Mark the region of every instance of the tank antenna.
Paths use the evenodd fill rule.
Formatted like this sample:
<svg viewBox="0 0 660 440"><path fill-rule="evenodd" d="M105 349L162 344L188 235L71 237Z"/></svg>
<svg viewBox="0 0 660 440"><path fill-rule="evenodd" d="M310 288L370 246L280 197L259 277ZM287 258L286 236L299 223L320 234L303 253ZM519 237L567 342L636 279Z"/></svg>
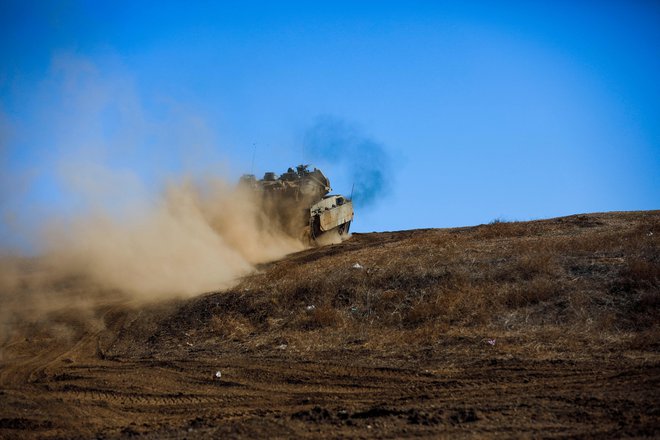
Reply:
<svg viewBox="0 0 660 440"><path fill-rule="evenodd" d="M251 164L251 169L250 174L254 174L254 166L256 151L256 143L253 143L253 152Z"/></svg>
<svg viewBox="0 0 660 440"><path fill-rule="evenodd" d="M355 186L353 182L352 186L350 198L351 199L348 199L352 201L353 197L354 187Z"/></svg>

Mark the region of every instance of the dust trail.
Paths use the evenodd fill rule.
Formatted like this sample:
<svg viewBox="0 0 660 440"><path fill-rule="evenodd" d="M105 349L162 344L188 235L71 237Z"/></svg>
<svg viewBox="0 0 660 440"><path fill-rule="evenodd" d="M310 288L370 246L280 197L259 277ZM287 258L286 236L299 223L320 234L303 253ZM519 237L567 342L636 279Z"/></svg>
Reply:
<svg viewBox="0 0 660 440"><path fill-rule="evenodd" d="M54 54L51 67L35 87L25 88L16 111L9 113L0 102L0 360L39 352L48 345L68 346L87 334L94 334L106 327L109 309L116 315L144 307L169 307L181 298L225 288L260 263L273 260L303 248L303 244L270 223L253 194L244 194L234 183L219 136L201 115L170 98L142 94L139 82L121 60L111 56L92 60L69 53Z"/></svg>
<svg viewBox="0 0 660 440"><path fill-rule="evenodd" d="M374 204L390 187L392 176L392 161L385 147L380 143L366 135L355 125L336 117L326 115L319 117L311 127L305 132L304 143L305 152L314 161L341 165L347 169L351 180L354 184L353 200L357 206L364 207Z"/></svg>
<svg viewBox="0 0 660 440"><path fill-rule="evenodd" d="M110 308L120 307L124 310L142 304L174 300L225 288L254 269L256 264L276 259L303 248L303 244L272 225L264 215L258 201L240 188L217 179L202 179L178 178L156 195L138 191L130 185L115 190L114 194L127 193L126 200L104 200L90 191L94 203L70 216L44 219L42 235L43 256L30 258L8 256L0 258L0 360L13 356L11 346L21 347L32 337L69 344L80 338L83 333L97 331L105 327L104 313Z"/></svg>
<svg viewBox="0 0 660 440"><path fill-rule="evenodd" d="M55 278L80 277L93 281L100 289L117 289L139 300L187 296L225 287L234 279L249 272L255 264L301 249L302 245L269 225L256 202L221 178L231 175L217 135L199 114L172 100L140 93L140 83L119 58L109 56L93 60L70 53L54 54L51 66L38 86L31 89L23 101L23 121L10 120L0 109L0 172L0 184L0 256L5 248L28 248L31 255L39 255ZM41 130L25 131L22 127L37 123ZM13 270L3 270L6 279L15 278ZM0 285L18 286L20 282L0 281ZM20 153L26 144L30 154Z"/></svg>
<svg viewBox="0 0 660 440"><path fill-rule="evenodd" d="M127 292L139 299L152 299L175 296L187 296L223 288L238 277L249 272L255 264L275 259L302 248L301 243L268 226L255 200L248 194L219 180L209 181L194 181L190 178L169 184L163 192L155 197L131 201L131 205L118 215L97 207L92 211L48 227L46 235L48 242L47 255L51 265L61 271L90 277L102 286Z"/></svg>

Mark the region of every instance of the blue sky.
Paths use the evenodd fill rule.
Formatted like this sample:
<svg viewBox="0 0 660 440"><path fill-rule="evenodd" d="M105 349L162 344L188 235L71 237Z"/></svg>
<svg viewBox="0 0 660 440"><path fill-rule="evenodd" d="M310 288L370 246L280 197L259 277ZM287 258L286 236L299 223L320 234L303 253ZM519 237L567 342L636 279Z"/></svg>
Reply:
<svg viewBox="0 0 660 440"><path fill-rule="evenodd" d="M386 179L375 203L358 206L353 231L375 231L480 224L497 218L525 220L596 211L660 209L660 4L650 1L592 2L452 2L378 1L342 2L196 2L0 1L0 215L0 242L5 246L21 243L17 235L39 219L75 209L77 201L66 185L83 168L94 178L110 169L115 179L138 179L147 191L157 191L163 181L175 175L216 174L232 180L244 172L282 171L301 162L312 162L327 173L336 192L349 193L358 173L379 167ZM309 137L323 120L351 134L339 133L332 139L352 139L339 155L310 149ZM362 148L375 145L377 155Z"/></svg>

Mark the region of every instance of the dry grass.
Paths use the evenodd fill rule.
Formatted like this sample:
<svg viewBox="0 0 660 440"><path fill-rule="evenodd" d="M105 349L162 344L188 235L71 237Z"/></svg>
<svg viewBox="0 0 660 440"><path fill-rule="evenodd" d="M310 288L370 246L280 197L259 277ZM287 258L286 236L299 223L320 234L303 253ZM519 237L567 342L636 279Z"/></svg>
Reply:
<svg viewBox="0 0 660 440"><path fill-rule="evenodd" d="M392 233L357 235L343 244L302 252L262 268L262 272L246 278L235 288L194 301L185 310L203 326L211 319L213 331L224 338L250 346L262 344L269 340L291 340L294 333L307 335L298 339L300 344L321 347L320 338L350 347L350 341L360 341L359 346L396 346L420 349L464 330L473 335L535 335L558 331L567 345L608 334L618 342L641 347L654 347L653 338L658 336L660 285L660 212L585 215L533 222L498 222L471 228L407 231ZM634 332L635 337L621 338L622 332Z"/></svg>
<svg viewBox="0 0 660 440"><path fill-rule="evenodd" d="M211 328L218 336L235 341L239 341L244 339L254 332L254 327L250 321L243 315L214 315L211 319Z"/></svg>

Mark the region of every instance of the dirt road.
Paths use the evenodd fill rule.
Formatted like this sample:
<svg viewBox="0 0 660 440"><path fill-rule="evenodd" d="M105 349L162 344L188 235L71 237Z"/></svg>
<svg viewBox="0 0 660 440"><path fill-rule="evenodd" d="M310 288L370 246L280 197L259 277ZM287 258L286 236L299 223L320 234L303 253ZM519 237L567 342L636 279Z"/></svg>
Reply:
<svg viewBox="0 0 660 440"><path fill-rule="evenodd" d="M4 385L1 430L3 437L56 437L109 438L142 435L154 438L216 437L220 434L231 437L314 437L359 436L396 437L416 435L463 437L482 436L593 436L656 435L658 418L657 395L660 367L639 359L604 359L579 362L559 359L534 361L488 353L481 347L476 349L473 357L445 359L441 352L428 360L382 359L337 353L327 359L275 353L253 356L191 350L190 356L167 360L107 360L76 358L76 352L68 352L67 357L34 370L35 363L10 378L14 386ZM28 375L27 382L17 382ZM218 370L223 377L214 378Z"/></svg>

